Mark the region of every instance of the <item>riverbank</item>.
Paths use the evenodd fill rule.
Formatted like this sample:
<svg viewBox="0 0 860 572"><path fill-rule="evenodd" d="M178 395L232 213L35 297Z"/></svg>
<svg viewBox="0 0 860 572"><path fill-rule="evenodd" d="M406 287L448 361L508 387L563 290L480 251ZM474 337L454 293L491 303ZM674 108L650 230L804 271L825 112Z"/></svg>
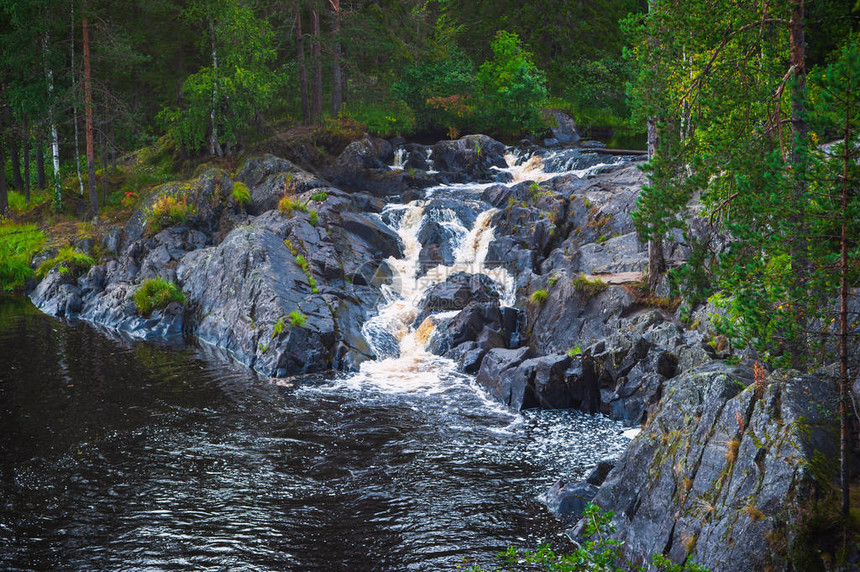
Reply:
<svg viewBox="0 0 860 572"><path fill-rule="evenodd" d="M589 147L545 148L525 143L511 148L483 135L426 145L366 138L350 143L331 165L312 174L293 162L271 155L247 158L234 172L210 167L190 181L164 184L140 203L129 222L105 234L101 263L80 274L61 266L49 272L30 295L47 314L87 319L139 339L190 336L218 347L267 377L281 378L334 370L423 390L433 386L441 371L469 375L492 397L517 411L536 407L601 412L628 425L646 427L604 483L598 478L587 494L618 515L618 536L630 546L632 560L663 552L679 563L689 556L718 570L744 562L760 562L745 548L726 552L718 545L687 540L734 528L742 511L759 526L744 526L744 543L777 567L796 560L791 548L809 542L802 526L784 525L798 507L794 494L770 494L768 504L756 503L752 492L724 492L731 470L701 471L702 455L685 474L685 462L672 463L673 484L648 496L632 483L669 472L659 461L652 468L635 453L656 440L655 458L662 459L676 442L686 440L685 450L707 450L711 466L720 446L736 457L727 467L756 467L759 455L789 466L809 499L825 499L831 474L807 470L828 446L805 444L803 426L776 435L744 437L746 428L781 415L780 406L770 406L754 419L751 407L761 400L750 360L723 371L723 359L745 360L750 354L733 352L710 326L711 306L680 311L665 279L652 294L641 284L647 267L647 245L639 239L630 216L645 179L636 164L642 157L589 153ZM161 277L179 285L184 298L143 315L131 300L142 282ZM703 418L721 413L736 395L755 395L727 433L729 445L715 442ZM695 237L675 236L664 251L669 266L679 266L691 256L691 240L725 241L705 224L693 224ZM677 402L676 387L715 370L735 393L714 389L724 400L709 404L708 383L693 393L698 402ZM153 216L166 201L185 205L184 221ZM761 469L748 485L758 492L775 474ZM667 428L660 420L671 411L682 411L683 425ZM670 535L639 543L644 530L666 530ZM790 450L777 448L771 439L795 443ZM715 508L697 517L701 501ZM829 428L814 437L829 442ZM638 512L650 502L655 510Z"/></svg>

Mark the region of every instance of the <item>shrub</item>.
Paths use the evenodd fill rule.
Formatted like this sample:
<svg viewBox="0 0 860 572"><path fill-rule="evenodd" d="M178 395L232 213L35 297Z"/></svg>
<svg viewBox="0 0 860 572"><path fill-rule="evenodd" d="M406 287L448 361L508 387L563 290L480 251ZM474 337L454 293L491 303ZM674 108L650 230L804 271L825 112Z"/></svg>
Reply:
<svg viewBox="0 0 860 572"><path fill-rule="evenodd" d="M577 344L576 345L569 349L567 353L568 356L573 357L580 355L581 355L582 351L581 345Z"/></svg>
<svg viewBox="0 0 860 572"><path fill-rule="evenodd" d="M185 297L183 293L174 283L162 278L157 278L144 281L135 292L133 298L138 310L141 315L146 315L156 308L163 308L173 301L184 303Z"/></svg>
<svg viewBox="0 0 860 572"><path fill-rule="evenodd" d="M86 254L75 250L72 247L68 246L60 249L56 257L42 262L35 273L40 278L44 278L54 267L59 267L59 271L63 273L70 273L76 276L86 271L95 264L95 260L90 256Z"/></svg>
<svg viewBox="0 0 860 572"><path fill-rule="evenodd" d="M232 197L235 203L241 206L243 206L250 202L251 198L250 192L247 186L243 182L235 181L233 185Z"/></svg>
<svg viewBox="0 0 860 572"><path fill-rule="evenodd" d="M317 202L323 202L328 198L328 194L325 192L320 192L313 195L312 194L311 200Z"/></svg>
<svg viewBox="0 0 860 572"><path fill-rule="evenodd" d="M45 234L35 225L0 224L0 292L14 290L23 287L26 281L33 273L30 267L30 261L35 254L42 249L45 241Z"/></svg>
<svg viewBox="0 0 860 572"><path fill-rule="evenodd" d="M572 284L574 289L589 296L594 296L605 290L609 286L604 281L598 278L590 279L584 274L580 274L579 276L573 279Z"/></svg>
<svg viewBox="0 0 860 572"><path fill-rule="evenodd" d="M288 195L284 195L279 201L278 208L280 212L287 216L292 216L294 211L304 212L308 212L307 207Z"/></svg>
<svg viewBox="0 0 860 572"><path fill-rule="evenodd" d="M405 133L411 133L415 127L415 120L413 112L406 103L401 100L395 100L387 102L379 103L359 102L345 107L343 114L352 118L366 126L368 132L376 136L385 138Z"/></svg>
<svg viewBox="0 0 860 572"><path fill-rule="evenodd" d="M601 512L599 506L589 503L582 515L584 524L583 539L572 553L568 555L556 554L548 544L543 544L535 551L520 552L512 546L497 556L516 569L541 570L551 570L557 572L575 572L579 571L612 572L620 570L643 570L645 567L634 567L624 560L621 554L622 542L610 536L616 530L612 523L613 511ZM652 557L652 563L658 572L708 572L706 569L688 561L677 565L661 554L657 554ZM470 569L476 572L484 570L476 565ZM685 542L685 547L694 548L694 543Z"/></svg>
<svg viewBox="0 0 860 572"><path fill-rule="evenodd" d="M316 226L318 222L318 214L316 211L312 211L309 216L310 218L310 223L312 226Z"/></svg>
<svg viewBox="0 0 860 572"><path fill-rule="evenodd" d="M193 205L189 204L186 194L180 194L164 193L156 199L145 213L145 218L147 225L149 225L153 232L187 221L189 216L195 212Z"/></svg>
<svg viewBox="0 0 860 572"><path fill-rule="evenodd" d="M540 289L542 290L536 290L531 296L531 302L535 304L541 304L547 299L548 295L548 291Z"/></svg>
<svg viewBox="0 0 860 572"><path fill-rule="evenodd" d="M303 327L307 320L307 317L298 310L295 310L289 314L289 320L291 324L295 327Z"/></svg>

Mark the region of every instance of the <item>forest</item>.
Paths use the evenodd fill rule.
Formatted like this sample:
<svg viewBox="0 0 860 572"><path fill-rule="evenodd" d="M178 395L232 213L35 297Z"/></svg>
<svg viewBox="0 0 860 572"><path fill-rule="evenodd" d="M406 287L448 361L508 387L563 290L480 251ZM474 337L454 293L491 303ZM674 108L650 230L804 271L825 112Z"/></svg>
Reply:
<svg viewBox="0 0 860 572"><path fill-rule="evenodd" d="M841 422L831 481L840 485L836 520L850 516L857 469L849 465L858 448L854 396L860 363L860 0L0 0L0 292L33 292L40 280L77 290L91 309L106 304L104 272L111 272L124 321L188 303L183 316L197 327L218 309L202 312L204 301L215 299L178 255L140 286L139 262L159 247L157 232L177 227L206 237L174 249L219 277L229 273L192 252L201 247L226 250L238 235L274 210L284 221L276 244L301 286L271 315L273 332L260 338L257 317L229 326L250 360L274 378L295 373L273 357L296 333L334 323L326 341L343 334L328 297L379 286L347 275L345 265L401 254L403 222L385 209L401 199L404 208L430 209L435 197L425 189L510 183L505 191L480 190L481 207L462 217L464 234L478 217L497 232L497 262L513 275L516 310L528 326L514 337L522 347L497 334L494 350L530 349L542 358L557 354L587 372L598 347L554 329L545 307L560 313L613 291L705 338L709 358L746 365L755 375L725 458L731 467L768 384L762 380L780 371L838 379L838 411L829 412ZM558 147L553 112L567 114L585 143L577 152L620 146L610 150L636 166L630 211L610 211L588 181L601 171L563 170L566 178L521 181L509 173L527 161L541 159L545 168ZM618 264L604 273L585 269L585 257L628 238L647 259L635 284L605 282L631 270ZM354 368L375 354L350 346L349 360L327 356L319 369ZM452 266L456 253L441 239L420 254ZM427 305L404 328L433 330ZM373 318L376 307L352 308L349 327ZM360 174L356 189L334 176L345 164ZM345 255L340 241L358 225L365 231ZM616 364L592 371L622 388ZM608 530L608 518L590 507L595 532ZM470 374L493 367L485 347ZM396 148L416 162L389 168ZM648 426L652 413L637 409L633 423ZM277 201L265 185L278 173ZM630 190L607 174L606 188ZM555 285L569 274L565 295Z"/></svg>

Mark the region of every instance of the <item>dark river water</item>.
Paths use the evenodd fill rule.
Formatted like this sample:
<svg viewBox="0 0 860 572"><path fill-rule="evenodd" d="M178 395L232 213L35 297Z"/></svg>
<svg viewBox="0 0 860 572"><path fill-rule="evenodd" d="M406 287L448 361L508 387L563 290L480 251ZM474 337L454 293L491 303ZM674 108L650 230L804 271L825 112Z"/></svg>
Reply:
<svg viewBox="0 0 860 572"><path fill-rule="evenodd" d="M510 545L529 548L544 540L562 542L562 527L545 509L538 498L558 477L575 477L601 457L623 446L622 426L605 419L569 412L512 413L487 400L470 379L442 369L434 386L393 386L365 377L306 378L289 382L262 378L199 345L165 347L120 340L83 323L67 324L39 314L25 298L0 298L0 570L455 570L464 560L492 565L496 553Z"/></svg>

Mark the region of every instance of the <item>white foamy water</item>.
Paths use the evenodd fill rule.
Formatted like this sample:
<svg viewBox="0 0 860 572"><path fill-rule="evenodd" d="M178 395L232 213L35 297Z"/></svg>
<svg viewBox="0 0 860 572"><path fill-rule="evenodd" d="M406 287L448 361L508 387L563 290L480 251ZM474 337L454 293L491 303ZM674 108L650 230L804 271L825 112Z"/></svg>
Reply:
<svg viewBox="0 0 860 572"><path fill-rule="evenodd" d="M402 243L404 255L400 258L389 258L387 262L394 272L392 284L383 286L378 314L366 322L362 331L377 356L376 360L363 363L358 373L345 380L348 387L359 388L373 387L388 392L404 392L439 393L447 391L452 383L461 384L469 377L458 373L453 361L428 352L426 346L438 324L456 315L457 311L432 316L419 324L415 324L419 307L430 289L456 272L488 275L498 286L502 306L513 306L516 300L515 280L504 267L486 268L487 256L496 231L492 222L499 209L491 208L481 211L470 229L465 226L455 211L445 208L427 208L434 197L477 202L485 189L499 183L460 183L433 187L426 190L424 199L407 204L389 205L390 220ZM562 150L540 157L523 158L514 150L505 155L507 167L499 170L509 172L513 178L512 184L524 181L543 181L567 173L584 176L606 165L602 163L583 169L573 169L583 158L577 151ZM418 237L423 225L431 222L438 224L449 238L447 245L453 249L454 259L452 264L441 264L421 272L420 257L422 245ZM402 169L407 157L405 147L396 149L393 169ZM428 152L428 165L432 168L432 155ZM549 162L553 169L546 170Z"/></svg>

